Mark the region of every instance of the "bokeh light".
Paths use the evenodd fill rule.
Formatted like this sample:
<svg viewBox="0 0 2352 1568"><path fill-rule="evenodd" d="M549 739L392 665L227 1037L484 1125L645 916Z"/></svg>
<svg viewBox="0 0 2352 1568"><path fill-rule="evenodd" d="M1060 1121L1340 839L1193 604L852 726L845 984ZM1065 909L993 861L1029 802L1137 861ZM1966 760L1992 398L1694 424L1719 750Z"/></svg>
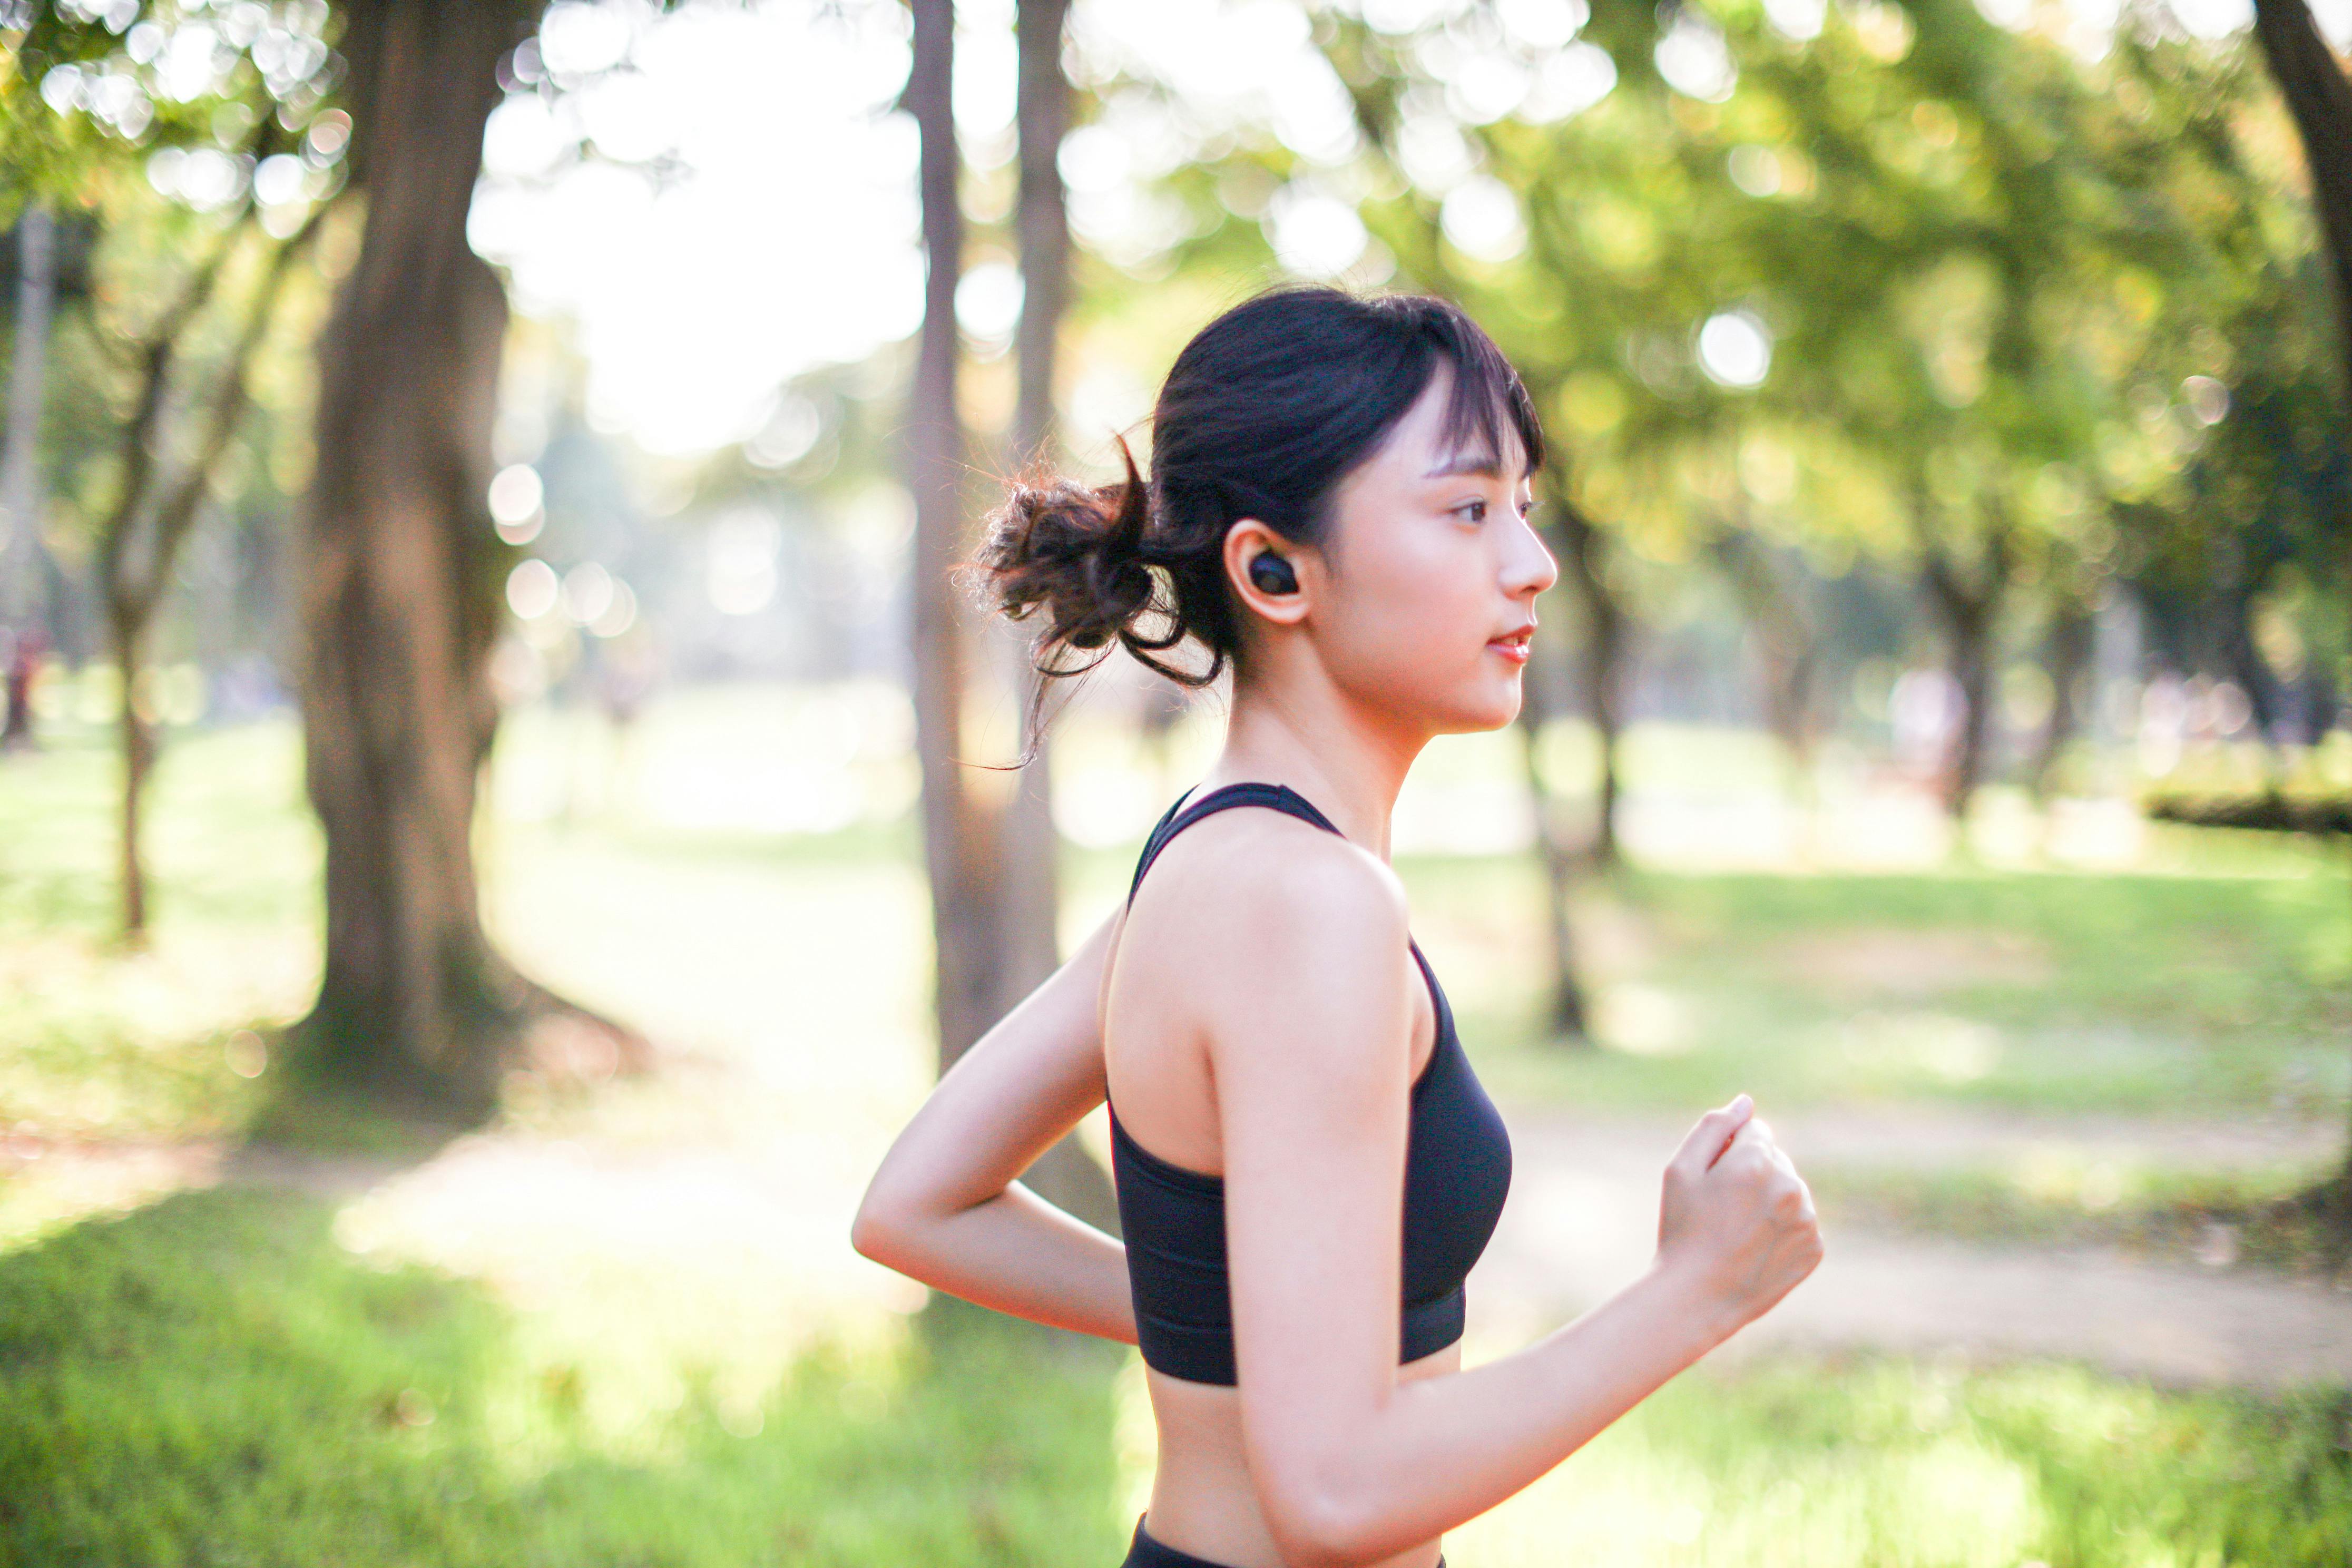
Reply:
<svg viewBox="0 0 2352 1568"><path fill-rule="evenodd" d="M1749 389L1760 385L1769 374L1772 359L1771 333L1759 317L1746 309L1717 312L1702 325L1697 339L1698 363L1709 378L1728 388Z"/></svg>
<svg viewBox="0 0 2352 1568"><path fill-rule="evenodd" d="M507 603L515 615L527 621L539 619L555 609L561 591L560 580L552 567L543 561L534 558L519 563L509 574L506 591Z"/></svg>

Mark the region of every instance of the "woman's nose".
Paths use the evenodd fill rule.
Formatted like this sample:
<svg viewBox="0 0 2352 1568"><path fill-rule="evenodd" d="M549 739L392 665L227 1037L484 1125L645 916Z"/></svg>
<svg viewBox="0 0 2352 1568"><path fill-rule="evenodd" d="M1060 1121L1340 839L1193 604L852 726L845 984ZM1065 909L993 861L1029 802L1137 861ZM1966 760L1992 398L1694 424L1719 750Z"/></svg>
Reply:
<svg viewBox="0 0 2352 1568"><path fill-rule="evenodd" d="M1511 556L1506 563L1505 588L1514 595L1528 591L1538 595L1554 585L1559 576L1558 562L1533 525L1523 519L1513 544Z"/></svg>

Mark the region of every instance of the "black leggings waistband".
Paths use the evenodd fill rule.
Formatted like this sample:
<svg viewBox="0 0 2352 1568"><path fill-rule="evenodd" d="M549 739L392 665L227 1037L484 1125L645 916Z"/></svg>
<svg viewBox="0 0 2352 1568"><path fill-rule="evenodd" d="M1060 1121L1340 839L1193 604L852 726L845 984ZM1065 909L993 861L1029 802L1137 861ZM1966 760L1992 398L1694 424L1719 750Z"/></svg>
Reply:
<svg viewBox="0 0 2352 1568"><path fill-rule="evenodd" d="M1182 1552L1157 1540L1145 1532L1143 1517L1139 1514L1130 1547L1120 1568L1224 1568L1228 1566ZM1442 1555L1434 1568L1446 1568Z"/></svg>

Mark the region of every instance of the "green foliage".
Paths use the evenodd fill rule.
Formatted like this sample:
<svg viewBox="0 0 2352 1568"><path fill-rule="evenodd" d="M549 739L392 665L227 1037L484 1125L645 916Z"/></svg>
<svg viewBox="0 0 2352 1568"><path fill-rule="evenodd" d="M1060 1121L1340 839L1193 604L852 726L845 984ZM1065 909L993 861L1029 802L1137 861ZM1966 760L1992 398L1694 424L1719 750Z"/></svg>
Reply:
<svg viewBox="0 0 2352 1568"><path fill-rule="evenodd" d="M149 149L226 154L244 163L215 195L208 177L197 204L225 205L262 159L302 154L318 173L335 167L350 126L346 117L317 136L308 132L333 84L334 59L320 35L330 15L324 0L236 7L230 16L186 0L135 0L130 5L62 1L11 9L29 13L29 26L0 15L0 221L14 221L14 202L37 196L65 205L91 205L100 186L125 167L143 164ZM313 198L328 194L330 182L310 191Z"/></svg>

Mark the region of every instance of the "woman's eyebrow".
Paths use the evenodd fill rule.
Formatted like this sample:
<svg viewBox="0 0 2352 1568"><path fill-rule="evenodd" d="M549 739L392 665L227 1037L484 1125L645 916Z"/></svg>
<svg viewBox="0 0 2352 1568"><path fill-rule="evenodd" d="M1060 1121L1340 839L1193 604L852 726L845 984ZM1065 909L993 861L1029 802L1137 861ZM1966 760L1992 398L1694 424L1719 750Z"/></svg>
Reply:
<svg viewBox="0 0 2352 1568"><path fill-rule="evenodd" d="M1455 454L1426 472L1425 478L1434 479L1466 474L1493 479L1501 477L1499 459L1492 454L1464 452Z"/></svg>

